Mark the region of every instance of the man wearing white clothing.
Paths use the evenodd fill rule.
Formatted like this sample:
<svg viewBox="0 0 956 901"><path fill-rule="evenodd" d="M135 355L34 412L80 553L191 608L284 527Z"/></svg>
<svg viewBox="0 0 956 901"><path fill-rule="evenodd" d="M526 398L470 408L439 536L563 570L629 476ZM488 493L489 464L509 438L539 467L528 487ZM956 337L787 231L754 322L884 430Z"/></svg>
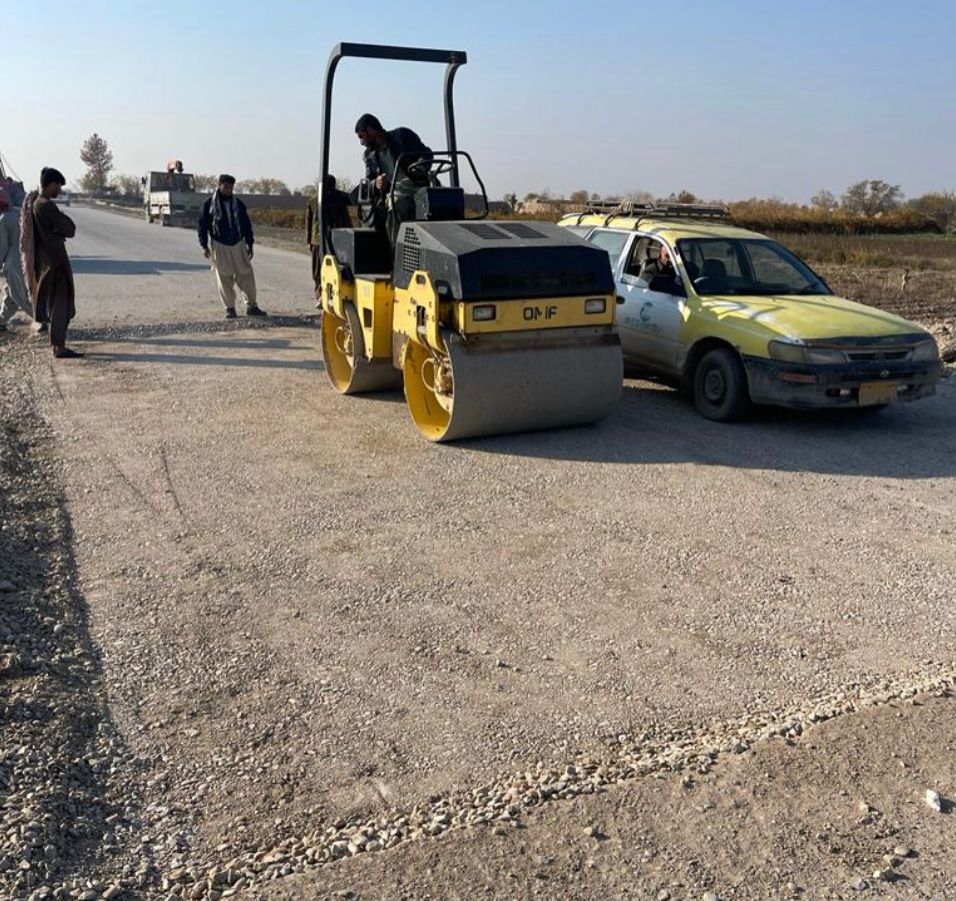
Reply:
<svg viewBox="0 0 956 901"><path fill-rule="evenodd" d="M254 239L252 226L245 205L234 193L235 177L223 173L219 178L217 191L204 202L198 223L198 237L205 257L210 260L216 279L220 297L227 319L236 318L236 287L244 294L247 316L265 316L266 312L259 308L256 301L256 284L252 263Z"/></svg>
<svg viewBox="0 0 956 901"><path fill-rule="evenodd" d="M6 331L8 322L19 310L32 318L33 312L23 275L20 256L19 241L20 230L19 226L20 210L12 207L6 191L0 186L0 277L3 283L2 302L0 309L0 331Z"/></svg>

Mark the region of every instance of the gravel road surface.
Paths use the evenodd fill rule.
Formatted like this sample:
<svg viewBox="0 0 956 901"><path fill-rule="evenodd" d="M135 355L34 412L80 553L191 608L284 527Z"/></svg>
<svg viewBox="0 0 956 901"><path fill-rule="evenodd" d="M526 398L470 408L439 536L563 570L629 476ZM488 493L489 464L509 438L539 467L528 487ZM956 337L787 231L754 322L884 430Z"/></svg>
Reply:
<svg viewBox="0 0 956 901"><path fill-rule="evenodd" d="M808 416L768 410L735 427L705 422L672 389L628 378L619 410L602 426L434 446L418 437L399 394L347 399L332 392L322 371L306 256L261 247L255 257L262 306L280 317L225 323L193 234L93 210L75 209L79 361L53 361L22 326L1 342L0 558L0 897L113 897L608 898L906 897L943 897L956 891L953 685L956 565L956 377L944 380L936 397L874 416ZM942 796L939 812L924 802L927 788Z"/></svg>

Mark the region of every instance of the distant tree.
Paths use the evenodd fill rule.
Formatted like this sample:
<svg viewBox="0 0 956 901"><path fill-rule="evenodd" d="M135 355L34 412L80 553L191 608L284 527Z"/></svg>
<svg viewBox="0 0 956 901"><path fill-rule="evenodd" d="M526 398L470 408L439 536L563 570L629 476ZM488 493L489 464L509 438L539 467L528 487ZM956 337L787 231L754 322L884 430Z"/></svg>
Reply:
<svg viewBox="0 0 956 901"><path fill-rule="evenodd" d="M142 195L142 184L139 177L124 174L116 176L114 180L116 191L126 197L138 197Z"/></svg>
<svg viewBox="0 0 956 901"><path fill-rule="evenodd" d="M526 193L523 199L525 203L526 202L533 201L539 199L539 194L534 192Z"/></svg>
<svg viewBox="0 0 956 901"><path fill-rule="evenodd" d="M259 190L255 192L267 195L290 195L291 191L285 183L278 179L265 177L257 180Z"/></svg>
<svg viewBox="0 0 956 901"><path fill-rule="evenodd" d="M956 192L931 192L909 201L909 206L933 220L939 227L944 232L956 227Z"/></svg>
<svg viewBox="0 0 956 901"><path fill-rule="evenodd" d="M593 201L600 201L601 199L600 195L595 192L590 195L590 200Z"/></svg>
<svg viewBox="0 0 956 901"><path fill-rule="evenodd" d="M337 178L337 185L338 189L348 193L355 187L355 183L353 179L347 176Z"/></svg>
<svg viewBox="0 0 956 901"><path fill-rule="evenodd" d="M236 192L246 194L255 194L262 193L259 189L260 185L260 181L255 179L238 180L235 186Z"/></svg>
<svg viewBox="0 0 956 901"><path fill-rule="evenodd" d="M891 185L881 180L875 179L859 181L847 188L842 198L842 203L845 208L858 215L873 216L898 208L903 198L903 193L899 185Z"/></svg>
<svg viewBox="0 0 956 901"><path fill-rule="evenodd" d="M302 195L308 197L317 197L317 186L314 182L303 186L295 191L296 194Z"/></svg>
<svg viewBox="0 0 956 901"><path fill-rule="evenodd" d="M811 197L810 202L811 206L818 209L829 211L835 210L839 205L839 200L829 189L822 189Z"/></svg>
<svg viewBox="0 0 956 901"><path fill-rule="evenodd" d="M504 195L503 199L511 208L513 210L517 209L518 199L516 193L512 192Z"/></svg>
<svg viewBox="0 0 956 901"><path fill-rule="evenodd" d="M651 204L655 202L654 195L649 191L637 189L629 189L623 193L623 198L634 203Z"/></svg>
<svg viewBox="0 0 956 901"><path fill-rule="evenodd" d="M582 206L587 204L589 198L589 194L586 190L582 189L574 191L570 194L568 199L572 204Z"/></svg>
<svg viewBox="0 0 956 901"><path fill-rule="evenodd" d="M685 189L679 192L676 196L676 203L689 204L698 203L699 199L696 195Z"/></svg>
<svg viewBox="0 0 956 901"><path fill-rule="evenodd" d="M215 191L218 185L218 176L214 175L194 175L195 187L198 192L211 192Z"/></svg>
<svg viewBox="0 0 956 901"><path fill-rule="evenodd" d="M94 132L82 145L80 155L81 160L88 168L88 172L81 178L81 184L85 190L91 193L97 193L105 190L109 180L109 174L113 167L113 156L105 139Z"/></svg>

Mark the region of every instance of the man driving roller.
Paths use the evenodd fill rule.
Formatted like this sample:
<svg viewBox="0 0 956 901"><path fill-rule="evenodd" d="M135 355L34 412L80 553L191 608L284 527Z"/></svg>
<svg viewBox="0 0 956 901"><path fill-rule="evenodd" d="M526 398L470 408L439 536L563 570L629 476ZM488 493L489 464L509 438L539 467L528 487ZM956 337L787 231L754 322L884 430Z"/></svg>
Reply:
<svg viewBox="0 0 956 901"><path fill-rule="evenodd" d="M367 179L385 198L385 212L376 216L375 227L386 232L391 244L395 243L401 222L415 220L415 191L429 183L427 171L433 153L411 129L400 127L386 132L376 116L367 112L359 118L355 126L357 137L365 149L364 158ZM424 166L414 168L409 172L410 165L424 161Z"/></svg>

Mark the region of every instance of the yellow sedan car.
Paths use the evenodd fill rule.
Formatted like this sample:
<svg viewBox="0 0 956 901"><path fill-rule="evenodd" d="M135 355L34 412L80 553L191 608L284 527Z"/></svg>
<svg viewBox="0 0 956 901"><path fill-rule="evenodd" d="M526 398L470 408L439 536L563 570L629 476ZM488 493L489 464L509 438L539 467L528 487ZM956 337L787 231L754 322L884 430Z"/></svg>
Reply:
<svg viewBox="0 0 956 901"><path fill-rule="evenodd" d="M920 326L892 314L836 296L821 277L783 245L758 233L731 226L721 208L679 205L638 206L625 211L573 213L558 223L608 251L618 292L617 321L626 362L675 378L692 393L697 410L708 419L723 421L739 420L751 403L801 408L875 408L932 395L941 373L938 348L932 336Z"/></svg>

